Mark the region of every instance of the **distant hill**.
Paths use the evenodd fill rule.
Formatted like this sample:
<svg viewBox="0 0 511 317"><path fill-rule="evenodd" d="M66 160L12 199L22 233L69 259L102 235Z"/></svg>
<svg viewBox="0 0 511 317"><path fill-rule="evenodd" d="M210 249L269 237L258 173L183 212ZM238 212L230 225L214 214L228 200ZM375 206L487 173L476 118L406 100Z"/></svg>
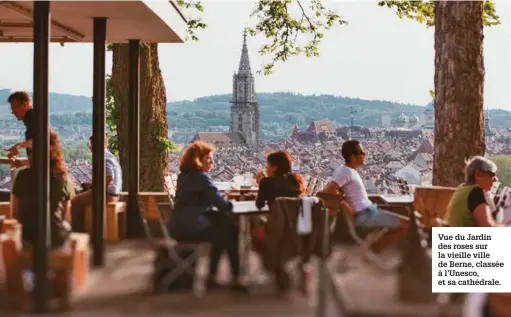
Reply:
<svg viewBox="0 0 511 317"><path fill-rule="evenodd" d="M379 126L381 121L381 115L387 114L394 118L403 113L407 115L415 114L419 116L425 110L425 106L398 103L381 100L367 100L355 98L340 97L329 95L304 95L292 93L258 93L257 99L260 106L262 139L268 140L281 138L290 134L294 125L298 124L301 128L306 128L312 120L328 119L343 125L350 125L350 114L352 107L356 112L354 116L354 124L364 126ZM224 126L229 125L230 94L203 97L192 101L184 101L172 102L167 105L167 111L169 127L182 129L191 128L202 131L211 126ZM508 128L511 117L511 112L502 110L491 110L490 114L492 125L498 128Z"/></svg>
<svg viewBox="0 0 511 317"><path fill-rule="evenodd" d="M54 93L50 93L49 95L50 113L61 113L84 112L92 112L92 102L91 97L80 96L65 94ZM3 107L8 105L7 100L9 96L13 91L10 89L0 89L0 113L10 112L9 107Z"/></svg>
<svg viewBox="0 0 511 317"><path fill-rule="evenodd" d="M426 108L420 105L404 104L380 100L368 100L327 95L304 95L292 93L258 93L257 98L260 105L262 138L266 140L281 138L289 135L294 125L298 124L301 128L306 128L312 120L328 119L344 125L350 124L350 113L352 106L355 111L354 120L356 125L369 126L380 126L381 114L387 114L395 118L402 112L408 115L415 114L419 116ZM186 130L190 131L205 130L211 126L229 126L230 94L205 96L191 101L181 101L171 102L167 104L168 125L170 130ZM64 119L70 122L78 122L74 120L69 120L69 114L77 113L81 117L79 121L83 123L83 112L91 112L92 108L91 98L64 94L50 93L50 113L55 114L62 114ZM498 128L508 128L511 121L511 112L502 110L490 110L491 125ZM11 112L6 101L11 91L7 89L0 89L0 113Z"/></svg>

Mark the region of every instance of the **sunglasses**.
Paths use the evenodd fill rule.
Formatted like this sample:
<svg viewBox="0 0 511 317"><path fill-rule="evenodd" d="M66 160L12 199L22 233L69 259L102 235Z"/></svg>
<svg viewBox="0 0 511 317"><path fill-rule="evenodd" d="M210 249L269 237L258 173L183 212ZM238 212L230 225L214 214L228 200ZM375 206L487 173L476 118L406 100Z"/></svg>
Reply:
<svg viewBox="0 0 511 317"><path fill-rule="evenodd" d="M496 173L489 171L481 171L486 175L487 175L491 177L495 177L496 175Z"/></svg>

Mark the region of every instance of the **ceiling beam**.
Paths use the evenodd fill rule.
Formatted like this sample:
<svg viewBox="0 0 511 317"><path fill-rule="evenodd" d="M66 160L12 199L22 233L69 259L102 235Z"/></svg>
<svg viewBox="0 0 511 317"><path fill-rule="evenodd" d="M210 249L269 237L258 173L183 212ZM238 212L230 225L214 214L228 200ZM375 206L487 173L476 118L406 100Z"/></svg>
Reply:
<svg viewBox="0 0 511 317"><path fill-rule="evenodd" d="M71 28L52 20L51 25L55 30L64 35L68 38L72 39L75 41L79 41L85 37L84 35L76 31ZM33 12L29 9L19 4L12 1L0 1L0 6L2 6L28 18L33 19Z"/></svg>
<svg viewBox="0 0 511 317"><path fill-rule="evenodd" d="M5 36L0 33L0 43L29 43L33 42L33 38L28 36ZM58 43L77 42L77 41L73 39L66 36L52 36L51 38L51 42Z"/></svg>
<svg viewBox="0 0 511 317"><path fill-rule="evenodd" d="M24 21L15 21L17 22L11 21L13 22L0 21L0 28L4 27L9 28L29 28L33 27L33 23L32 22Z"/></svg>

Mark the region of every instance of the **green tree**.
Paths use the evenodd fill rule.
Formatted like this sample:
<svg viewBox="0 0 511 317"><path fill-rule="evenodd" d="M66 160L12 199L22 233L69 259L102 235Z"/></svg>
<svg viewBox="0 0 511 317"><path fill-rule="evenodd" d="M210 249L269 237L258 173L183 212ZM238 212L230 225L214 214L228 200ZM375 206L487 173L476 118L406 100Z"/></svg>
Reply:
<svg viewBox="0 0 511 317"><path fill-rule="evenodd" d="M378 1L378 6L387 7L395 11L395 12L399 18L404 19L402 18L412 19L429 27L435 26L435 1L430 0L426 1L396 1ZM482 20L485 26L492 26L500 24L499 16L496 13L495 3L489 0L485 0L483 4Z"/></svg>
<svg viewBox="0 0 511 317"><path fill-rule="evenodd" d="M119 154L119 145L118 141L117 132L118 119L120 114L120 110L119 103L115 101L114 94L114 88L111 81L111 76L107 74L106 79L106 121L108 136L108 148L111 153L115 154Z"/></svg>
<svg viewBox="0 0 511 317"><path fill-rule="evenodd" d="M263 72L267 75L272 73L275 63L287 61L291 56L303 55L309 57L320 55L319 46L326 30L330 29L335 25L341 25L348 24L336 12L324 6L321 0L313 0L306 2L295 0L259 0L251 16L256 17L257 23L254 27L246 28L250 35L263 34L269 41L261 47L259 52L263 55L271 55L271 62L263 66ZM304 43L302 46L296 43Z"/></svg>
<svg viewBox="0 0 511 317"><path fill-rule="evenodd" d="M485 71L483 57L483 26L494 26L500 23L493 1L380 1L379 5L394 9L398 17L414 19L420 23L435 27L435 85L434 94L435 116L435 145L433 173L433 185L456 186L463 181L465 161L468 157L476 155L484 155L485 148L483 110L483 95Z"/></svg>
<svg viewBox="0 0 511 317"><path fill-rule="evenodd" d="M140 122L142 127L140 135L140 190L145 191L160 191L164 189L164 176L168 171L168 151L174 151L175 147L168 138L168 129L166 111L166 92L159 64L158 45L141 43L140 54ZM108 129L112 134L109 138L112 143L110 147L114 152L118 150L121 165L123 169L124 184L128 184L129 166L129 142L128 129L129 85L128 80L129 76L127 67L129 55L128 44L113 44L108 46L112 50L113 56L112 75L107 80L107 117ZM197 12L202 12L203 8L200 2L189 2L178 0L177 4L186 12L188 26L186 39L194 41L198 40L196 32L207 27L203 20L192 16Z"/></svg>
<svg viewBox="0 0 511 317"><path fill-rule="evenodd" d="M490 158L498 167L497 176L499 180L503 185L507 186L511 186L511 155L496 155Z"/></svg>

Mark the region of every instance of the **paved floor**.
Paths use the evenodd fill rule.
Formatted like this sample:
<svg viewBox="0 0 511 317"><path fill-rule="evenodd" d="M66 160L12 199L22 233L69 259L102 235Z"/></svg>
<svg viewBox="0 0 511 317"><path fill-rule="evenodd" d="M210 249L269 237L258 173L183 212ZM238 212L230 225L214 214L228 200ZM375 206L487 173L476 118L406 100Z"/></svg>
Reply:
<svg viewBox="0 0 511 317"><path fill-rule="evenodd" d="M255 289L250 296L237 296L227 291L211 291L198 298L190 292L184 292L155 295L149 293L149 279L152 269L153 252L139 243L130 242L108 247L106 267L91 272L86 287L75 292L72 305L74 311L63 314L55 314L46 316L63 316L78 317L85 316L112 317L116 316L129 317L149 316L154 317L164 316L171 317L227 317L231 316L296 317L315 317L315 306L316 293L307 298L296 291L285 297L276 297L271 285L264 285ZM339 304L343 304L350 312L350 317L361 316L396 317L421 316L428 317L437 315L434 305L428 304L415 305L400 303L397 297L397 271L382 272L362 260L356 248L350 247L337 248L331 259L330 271L334 272L332 281L336 291L328 295L326 317L340 317ZM229 277L227 261L222 261L220 268L220 281L227 281ZM347 269L341 272L337 266L342 256L348 256ZM204 274L207 267L207 259L199 264L199 271ZM258 264L257 257L253 256L250 262L256 273ZM388 261L399 261L399 255L390 253ZM0 310L0 316L5 317L16 316Z"/></svg>
<svg viewBox="0 0 511 317"><path fill-rule="evenodd" d="M61 314L50 314L45 316L68 316L72 317L87 316L116 316L131 317L146 316L157 317L161 316L174 317L190 316L205 317L247 316L282 317L309 317L314 316L315 296L305 297L298 292L294 292L284 297L276 297L270 284L255 288L250 296L233 294L227 290L211 291L198 298L189 291L155 295L149 293L149 276L152 270L153 252L139 244L125 243L109 247L107 254L106 267L99 270L94 270L90 273L86 287L75 292L72 303L73 311ZM220 280L227 281L229 278L227 261L222 261L220 268ZM202 260L198 270L204 274L207 266L207 260ZM0 311L2 317L20 316ZM332 306L327 310L332 312L329 316L338 316ZM252 257L250 262L257 262L256 258Z"/></svg>

